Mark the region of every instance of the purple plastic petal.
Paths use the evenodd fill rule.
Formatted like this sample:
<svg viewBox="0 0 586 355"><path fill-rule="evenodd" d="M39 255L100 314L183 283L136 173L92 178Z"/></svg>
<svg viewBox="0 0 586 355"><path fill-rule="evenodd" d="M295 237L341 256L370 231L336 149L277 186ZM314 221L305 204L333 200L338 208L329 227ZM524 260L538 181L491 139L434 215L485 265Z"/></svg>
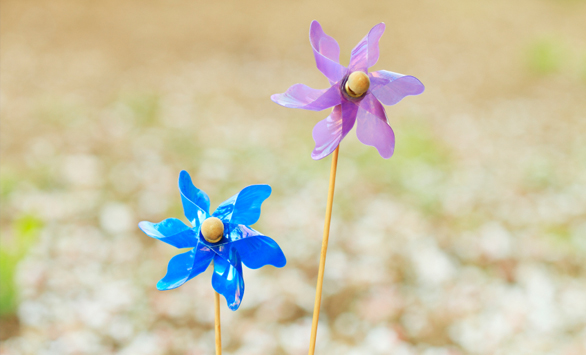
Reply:
<svg viewBox="0 0 586 355"><path fill-rule="evenodd" d="M318 111L340 104L341 100L341 93L338 85L331 86L329 89L320 90L311 88L303 84L295 84L288 89L284 94L275 94L271 96L272 101L285 107L292 108L297 108Z"/></svg>
<svg viewBox="0 0 586 355"><path fill-rule="evenodd" d="M364 144L374 146L383 158L388 159L393 155L395 143L395 138L394 133L387 121L385 111L383 107L373 95L367 94L360 103L357 118L357 138Z"/></svg>
<svg viewBox="0 0 586 355"><path fill-rule="evenodd" d="M198 228L201 223L209 216L209 212L210 200L206 193L196 188L193 184L190 175L185 171L181 171L178 183L181 195L185 216L195 228Z"/></svg>
<svg viewBox="0 0 586 355"><path fill-rule="evenodd" d="M314 48L327 58L339 64L340 48L336 40L332 37L326 34L323 30L321 26L318 21L313 20L310 26L310 36L314 36L309 39L313 40Z"/></svg>
<svg viewBox="0 0 586 355"><path fill-rule="evenodd" d="M349 67L350 71L362 71L367 72L369 67L373 66L379 60L379 41L385 30L385 23L379 23L372 28L369 32L355 47L352 51Z"/></svg>
<svg viewBox="0 0 586 355"><path fill-rule="evenodd" d="M176 288L182 285L182 284L206 270L212 259L215 254L208 248L201 244L194 248L188 252L177 255L171 259L168 265L167 275L157 283L157 289L162 290L168 290Z"/></svg>
<svg viewBox="0 0 586 355"><path fill-rule="evenodd" d="M331 114L325 119L317 123L314 127L312 134L316 144L311 157L315 160L323 159L334 151L341 141L353 127L356 119L358 108L354 103L347 100L343 100L342 104L335 106Z"/></svg>
<svg viewBox="0 0 586 355"><path fill-rule="evenodd" d="M160 240L177 248L193 247L197 245L198 240L196 231L179 220L174 218L168 218L159 223L154 223L146 221L140 222L138 226L144 233L153 238Z"/></svg>
<svg viewBox="0 0 586 355"><path fill-rule="evenodd" d="M381 70L369 74L370 80L371 81L370 92L382 103L386 105L393 105L397 103L405 97L411 95L420 95L424 90L424 86L416 77L396 73L388 71Z"/></svg>
<svg viewBox="0 0 586 355"><path fill-rule="evenodd" d="M317 67L329 80L332 85L343 78L347 72L347 68L340 64L339 63L339 47L336 41L331 37L325 34L321 26L317 21L313 21L310 26L310 42L312 46Z"/></svg>

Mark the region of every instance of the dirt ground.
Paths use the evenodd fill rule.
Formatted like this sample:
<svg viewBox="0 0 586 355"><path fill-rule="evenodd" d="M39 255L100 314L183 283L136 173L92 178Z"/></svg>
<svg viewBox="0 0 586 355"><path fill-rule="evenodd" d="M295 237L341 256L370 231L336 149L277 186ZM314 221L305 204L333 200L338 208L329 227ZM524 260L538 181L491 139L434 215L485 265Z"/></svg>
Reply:
<svg viewBox="0 0 586 355"><path fill-rule="evenodd" d="M189 171L197 186L209 194L213 208L248 184L268 183L274 188L255 227L279 242L289 262L285 268L245 269L246 292L241 309L233 313L222 303L223 354L306 354L308 345L330 160L312 161L312 127L328 113L285 109L269 99L297 82L321 89L329 84L315 66L308 38L309 23L316 18L341 47L341 62L347 65L352 47L376 24L385 21L387 28L380 42L380 60L371 70L382 69L417 76L426 86L425 92L385 109L396 136L395 156L384 161L373 148L361 144L352 132L342 141L318 342L318 354L396 354L400 355L531 354L577 355L586 353L586 40L586 0L462 1L188 1L184 0L74 1L3 0L0 6L0 159L1 234L0 275L2 279L1 354L213 354L214 337L210 270L173 291L159 292L155 287L176 249L144 236L135 225L142 220L157 222L169 217L183 218L176 180L182 169Z"/></svg>

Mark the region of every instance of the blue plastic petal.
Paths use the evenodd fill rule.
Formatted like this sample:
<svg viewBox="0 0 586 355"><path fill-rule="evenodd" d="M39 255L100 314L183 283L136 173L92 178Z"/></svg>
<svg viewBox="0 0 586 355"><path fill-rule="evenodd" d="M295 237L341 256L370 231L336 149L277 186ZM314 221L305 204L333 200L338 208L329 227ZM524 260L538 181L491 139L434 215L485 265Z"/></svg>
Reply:
<svg viewBox="0 0 586 355"><path fill-rule="evenodd" d="M239 225L230 224L226 225L225 234L224 239L225 237L226 242L231 243L235 242L242 239L256 236L263 235L259 232L251 228L244 225Z"/></svg>
<svg viewBox="0 0 586 355"><path fill-rule="evenodd" d="M221 242L214 244L207 244L214 252L224 259L231 263L233 256L233 248L237 251L241 261L248 267L252 269L257 269L266 265L272 265L278 267L283 267L286 263L286 259L282 251L276 242L270 238L251 228L243 225L239 225L227 224L224 237Z"/></svg>
<svg viewBox="0 0 586 355"><path fill-rule="evenodd" d="M198 244L197 232L190 227L186 225L181 221L175 218L169 218L157 224L146 221L140 222L138 226L144 233L151 237L162 241L178 248L194 247Z"/></svg>
<svg viewBox="0 0 586 355"><path fill-rule="evenodd" d="M239 226L228 224L226 224L225 234L219 243L208 243L207 241L203 241L203 243L219 256L228 262L232 264L235 250L232 245L231 235L232 235L230 231ZM238 264L234 261L233 265L235 268Z"/></svg>
<svg viewBox="0 0 586 355"><path fill-rule="evenodd" d="M209 215L210 200L206 193L200 190L193 185L190 175L185 171L181 171L178 183L185 215L186 217L194 227L198 228L200 225Z"/></svg>
<svg viewBox="0 0 586 355"><path fill-rule="evenodd" d="M231 253L230 262L216 254L214 257L214 273L212 277L212 285L215 291L224 296L230 309L234 311L238 309L242 301L245 286L242 274L242 268L240 259L235 249L231 248Z"/></svg>
<svg viewBox="0 0 586 355"><path fill-rule="evenodd" d="M264 200L270 196L271 192L271 187L268 185L252 185L247 187L221 204L212 215L227 223L249 225L256 223L260 217L261 209L261 205Z"/></svg>
<svg viewBox="0 0 586 355"><path fill-rule="evenodd" d="M230 237L233 241L231 245L236 249L243 263L250 269L257 269L267 265L272 265L279 268L285 266L286 262L285 256L278 244L272 239L251 228L241 225L231 230Z"/></svg>
<svg viewBox="0 0 586 355"><path fill-rule="evenodd" d="M168 290L176 288L182 285L182 284L206 270L212 259L215 254L206 246L202 244L188 252L177 255L169 261L167 273L157 284L157 289L162 290Z"/></svg>

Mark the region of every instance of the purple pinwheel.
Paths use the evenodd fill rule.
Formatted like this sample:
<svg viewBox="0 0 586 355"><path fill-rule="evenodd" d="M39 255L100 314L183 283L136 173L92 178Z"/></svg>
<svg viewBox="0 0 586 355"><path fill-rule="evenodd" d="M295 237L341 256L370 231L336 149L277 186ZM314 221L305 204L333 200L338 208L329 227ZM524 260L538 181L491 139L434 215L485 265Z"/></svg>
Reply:
<svg viewBox="0 0 586 355"><path fill-rule="evenodd" d="M423 84L415 77L382 70L368 73L368 68L377 63L379 56L379 41L385 29L384 22L374 26L352 51L348 69L339 63L340 45L331 37L326 35L317 21L312 21L310 28L310 40L318 69L326 76L331 84L330 88L320 90L311 88L303 84L294 84L285 93L272 95L271 99L278 104L287 107L318 111L334 106L332 113L325 119L317 123L312 131L316 145L311 157L316 160L322 159L332 153L358 120L357 137L364 144L376 147L380 155L385 159L393 156L395 141L394 133L387 121L384 108L381 104L394 105L406 96L421 94L424 90Z"/></svg>
<svg viewBox="0 0 586 355"><path fill-rule="evenodd" d="M271 187L267 185L250 185L221 204L211 216L209 212L210 202L208 195L194 186L187 171L181 171L179 178L179 187L185 216L189 220L191 227L176 218L169 218L159 223L143 221L139 223L139 228L150 237L160 240L177 248L192 248L190 251L177 255L170 260L167 273L157 284L158 290L170 290L178 287L206 270L213 259L214 271L212 278L212 285L216 292L224 296L230 309L235 311L240 306L244 292L244 283L241 263L254 270L266 265L282 267L286 264L286 258L277 243L270 238L249 227L259 220L262 202L271 195Z"/></svg>

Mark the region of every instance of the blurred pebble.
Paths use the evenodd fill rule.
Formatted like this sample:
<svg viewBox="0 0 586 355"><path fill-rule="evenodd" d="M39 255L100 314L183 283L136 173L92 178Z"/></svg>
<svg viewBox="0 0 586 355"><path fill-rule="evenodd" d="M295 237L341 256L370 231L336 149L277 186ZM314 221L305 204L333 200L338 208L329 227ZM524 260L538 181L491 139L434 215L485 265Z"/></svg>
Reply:
<svg viewBox="0 0 586 355"><path fill-rule="evenodd" d="M111 202L102 207L100 214L100 224L102 229L113 234L122 233L127 232L135 228L135 222L132 210L125 204L115 202Z"/></svg>

